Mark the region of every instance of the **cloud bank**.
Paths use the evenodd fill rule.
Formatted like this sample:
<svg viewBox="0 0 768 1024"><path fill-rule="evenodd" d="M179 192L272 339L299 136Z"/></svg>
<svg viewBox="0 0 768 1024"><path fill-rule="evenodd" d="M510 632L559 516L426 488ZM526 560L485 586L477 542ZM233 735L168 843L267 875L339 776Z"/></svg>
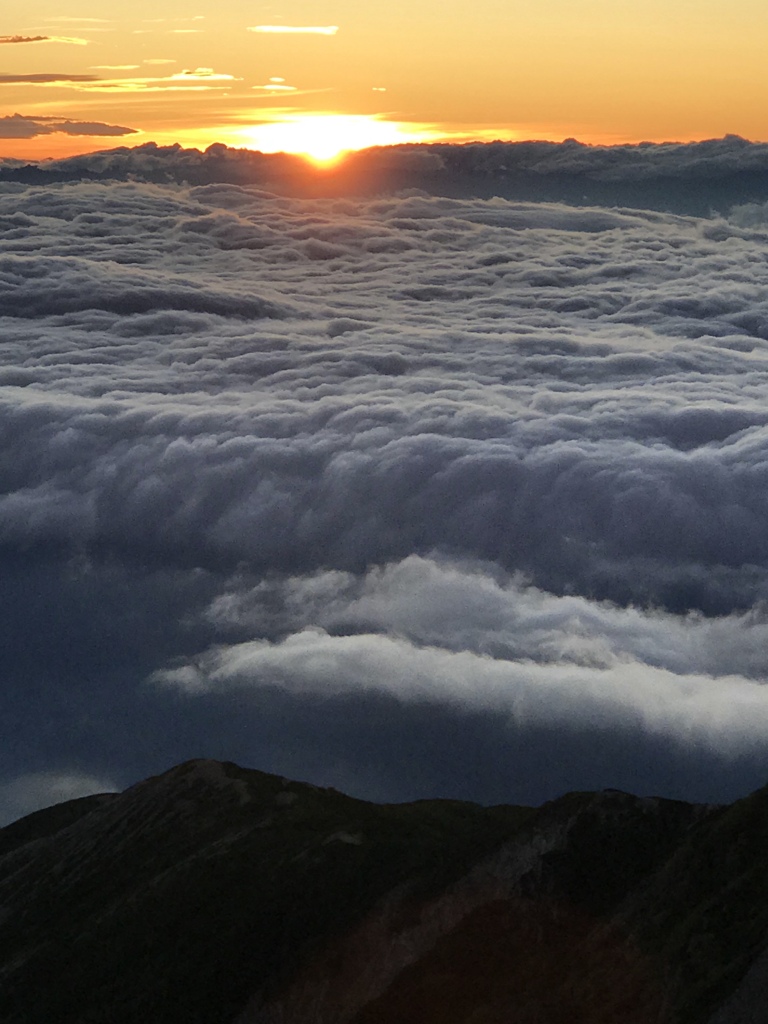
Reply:
<svg viewBox="0 0 768 1024"><path fill-rule="evenodd" d="M542 141L464 144L413 144L378 146L351 154L337 166L319 177L299 158L280 154L269 155L215 144L203 152L178 146L158 147L154 143L36 164L48 181L67 180L84 175L116 179L176 181L189 184L220 182L255 184L286 195L368 196L410 188L454 198L494 198L584 206L625 207L708 217L727 214L732 206L768 202L768 146L731 135L701 142L589 147L573 139L560 143ZM162 79L93 80L72 86L83 90L219 88L216 76L204 77L205 68ZM19 174L14 166L0 161L0 180Z"/></svg>
<svg viewBox="0 0 768 1024"><path fill-rule="evenodd" d="M701 799L728 799L762 783L768 743L768 534L765 453L768 436L768 310L765 208L755 201L720 217L419 194L309 198L275 194L255 185L77 181L40 185L0 184L0 541L5 720L14 723L14 740L0 756L0 778L27 777L75 763L85 775L125 784L188 756L220 756L385 800L447 794L482 800L542 800L570 788L609 786ZM137 159L163 161L164 153L142 147Z"/></svg>

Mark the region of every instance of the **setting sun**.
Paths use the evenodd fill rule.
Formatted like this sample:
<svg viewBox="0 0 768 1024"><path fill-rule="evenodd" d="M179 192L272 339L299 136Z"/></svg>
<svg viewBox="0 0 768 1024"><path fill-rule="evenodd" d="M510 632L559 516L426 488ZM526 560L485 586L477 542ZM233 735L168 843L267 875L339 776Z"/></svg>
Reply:
<svg viewBox="0 0 768 1024"><path fill-rule="evenodd" d="M236 133L239 143L266 153L283 152L299 154L320 165L332 164L346 153L375 146L383 146L409 142L430 142L437 134L426 127L385 120L376 116L319 113L315 114L290 116L282 120L253 126Z"/></svg>

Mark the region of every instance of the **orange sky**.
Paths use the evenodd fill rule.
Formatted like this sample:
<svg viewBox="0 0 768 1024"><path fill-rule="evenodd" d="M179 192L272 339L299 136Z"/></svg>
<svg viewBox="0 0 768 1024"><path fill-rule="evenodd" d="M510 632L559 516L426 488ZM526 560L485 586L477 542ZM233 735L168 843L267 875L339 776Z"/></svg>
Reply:
<svg viewBox="0 0 768 1024"><path fill-rule="evenodd" d="M764 72L768 9L763 0L524 0L393 0L381 5L363 5L357 0L294 0L246 4L238 0L202 0L193 7L179 0L116 0L108 7L95 0L81 0L65 8L58 0L32 0L0 18L0 155L37 159L151 141L204 147L214 142L265 149L309 149L324 157L338 149L417 139L564 138L572 135L586 142L692 140L734 133L756 140L768 139L768 77ZM321 114L334 114L334 121L303 120Z"/></svg>

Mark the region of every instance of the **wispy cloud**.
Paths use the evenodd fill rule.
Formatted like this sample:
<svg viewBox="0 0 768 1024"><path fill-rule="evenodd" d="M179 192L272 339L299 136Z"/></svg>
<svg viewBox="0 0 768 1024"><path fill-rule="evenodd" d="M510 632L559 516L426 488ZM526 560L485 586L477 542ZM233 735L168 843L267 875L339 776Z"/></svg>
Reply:
<svg viewBox="0 0 768 1024"><path fill-rule="evenodd" d="M0 36L0 45L7 44L40 43L40 42L53 43L59 43L75 45L88 45L88 40L77 37L70 37L39 35L32 36L12 35Z"/></svg>
<svg viewBox="0 0 768 1024"><path fill-rule="evenodd" d="M86 83L98 81L97 76L91 75L71 75L56 73L41 73L37 74L23 74L19 75L9 74L0 74L0 85L15 84L35 84L46 85L60 83Z"/></svg>
<svg viewBox="0 0 768 1024"><path fill-rule="evenodd" d="M0 36L0 44L11 43L28 43L48 41L49 37L40 35L35 36L9 35L4 36Z"/></svg>
<svg viewBox="0 0 768 1024"><path fill-rule="evenodd" d="M103 92L178 91L184 90L197 91L225 88L227 84L241 80L230 74L219 74L208 68L198 68L191 70L184 70L166 77L143 77L101 78L96 75L66 75L54 73L23 75L0 75L0 84L61 85L84 91Z"/></svg>
<svg viewBox="0 0 768 1024"><path fill-rule="evenodd" d="M232 81L236 80L234 75L216 73L212 68L199 67L192 70L184 70L171 76L169 80L184 80L227 81Z"/></svg>
<svg viewBox="0 0 768 1024"><path fill-rule="evenodd" d="M311 34L329 36L334 36L338 31L338 26L333 25L323 26L297 26L275 25L259 25L255 26L249 26L247 30L251 32L270 34Z"/></svg>
<svg viewBox="0 0 768 1024"><path fill-rule="evenodd" d="M265 84L255 85L250 88L258 91L279 92L297 92L297 87L279 83L269 82Z"/></svg>

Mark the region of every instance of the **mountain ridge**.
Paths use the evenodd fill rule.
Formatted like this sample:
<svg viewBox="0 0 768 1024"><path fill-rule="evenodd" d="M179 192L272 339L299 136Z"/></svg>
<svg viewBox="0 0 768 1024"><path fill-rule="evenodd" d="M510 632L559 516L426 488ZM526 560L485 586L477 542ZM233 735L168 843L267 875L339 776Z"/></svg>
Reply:
<svg viewBox="0 0 768 1024"><path fill-rule="evenodd" d="M10 1009L2 1018L8 1024L127 1024L150 1019L156 1024L370 1024L438 1020L448 1024L551 1021L723 1024L767 1019L765 973L760 971L768 930L768 893L762 869L768 834L768 787L728 806L697 805L612 791L570 794L536 808L476 805L448 799L377 805L322 788L222 762L195 759L135 785L123 793L85 798L29 815L0 831L0 988Z"/></svg>

